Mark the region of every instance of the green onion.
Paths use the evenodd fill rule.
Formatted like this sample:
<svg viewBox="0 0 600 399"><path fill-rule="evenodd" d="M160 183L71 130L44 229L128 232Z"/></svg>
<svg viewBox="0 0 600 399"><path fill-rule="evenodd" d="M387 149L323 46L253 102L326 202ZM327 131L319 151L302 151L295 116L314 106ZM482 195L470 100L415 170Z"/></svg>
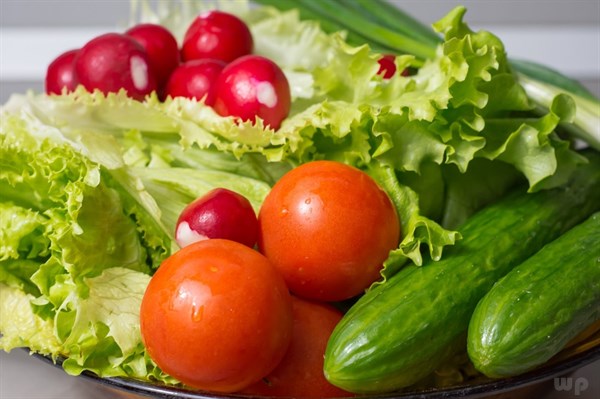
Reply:
<svg viewBox="0 0 600 399"><path fill-rule="evenodd" d="M429 27L423 24L397 7L384 0L333 0L343 6L353 7L356 11L369 18L377 23L397 32L434 47L443 42L442 38Z"/></svg>
<svg viewBox="0 0 600 399"><path fill-rule="evenodd" d="M284 11L295 9L299 14L301 19L306 20L312 20L318 22L322 30L328 33L340 32L344 32L346 36L346 40L350 45L358 46L369 43L374 52L382 53L387 51L391 51L391 49L370 43L368 38L360 35L353 31L346 29L343 25L328 19L324 19L320 14L316 13L311 9L306 7L294 0L258 0L255 2L266 6L270 6L278 9Z"/></svg>
<svg viewBox="0 0 600 399"><path fill-rule="evenodd" d="M341 25L349 31L352 31L368 39L368 44L372 43L395 50L396 53L401 53L412 54L421 59L434 58L436 49L435 46L414 39L399 31L391 30L380 24L371 22L366 16L358 12L354 9L336 1L328 0L297 0L297 4L322 16L321 20L325 18Z"/></svg>

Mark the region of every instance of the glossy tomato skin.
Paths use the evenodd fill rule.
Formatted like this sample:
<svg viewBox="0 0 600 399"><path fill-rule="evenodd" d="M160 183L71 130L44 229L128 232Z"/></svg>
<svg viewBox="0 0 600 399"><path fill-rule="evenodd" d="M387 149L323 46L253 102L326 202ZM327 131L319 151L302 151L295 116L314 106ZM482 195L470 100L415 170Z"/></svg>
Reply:
<svg viewBox="0 0 600 399"><path fill-rule="evenodd" d="M293 310L294 324L291 344L282 361L268 376L243 391L246 394L281 397L322 398L333 398L350 397L354 395L334 386L326 380L323 369L325 349L331 333L343 316L339 310L328 304L305 300L293 296Z"/></svg>
<svg viewBox="0 0 600 399"><path fill-rule="evenodd" d="M358 295L379 278L382 264L391 250L397 247L400 234L399 220L394 207L386 193L366 173L347 165L332 161L314 161L302 165L290 171L275 184L265 200L259 213L259 249L282 273L291 291L301 297L326 301L338 301Z"/></svg>
<svg viewBox="0 0 600 399"><path fill-rule="evenodd" d="M279 128L282 121L288 116L291 105L291 94L288 80L279 66L272 61L264 57L255 55L249 55L239 58L225 67L218 79L216 85L216 97L214 107L215 111L223 116L235 116L244 121L255 121L257 117L262 119L266 125L275 130Z"/></svg>
<svg viewBox="0 0 600 399"><path fill-rule="evenodd" d="M126 35L133 38L143 47L147 54L149 62L156 79L158 87L162 89L166 83L170 75L179 64L180 60L179 48L176 40L172 33L167 29L160 25L148 23L142 23L134 26L125 32Z"/></svg>
<svg viewBox="0 0 600 399"><path fill-rule="evenodd" d="M252 52L254 43L250 30L242 20L232 14L216 10L199 15L192 23L185 33L181 50L182 57L184 61L207 58L222 60L227 63Z"/></svg>
<svg viewBox="0 0 600 399"><path fill-rule="evenodd" d="M220 60L206 59L201 60L194 60L186 62L178 66L171 75L168 80L165 91L166 96L177 97L182 97L199 100L204 99L205 104L211 106L215 103L216 87L215 82L226 64Z"/></svg>
<svg viewBox="0 0 600 399"><path fill-rule="evenodd" d="M63 53L53 60L48 67L45 82L46 94L62 94L63 88L68 92L74 91L78 83L76 75L74 62L79 50L70 50Z"/></svg>
<svg viewBox="0 0 600 399"><path fill-rule="evenodd" d="M184 248L165 260L152 278L143 297L140 313L140 325L143 341L150 356L162 370L191 387L218 392L232 392L241 390L267 375L282 359L290 343L292 330L292 308L290 295L281 276L265 257L256 251L233 241L218 239L199 241Z"/></svg>

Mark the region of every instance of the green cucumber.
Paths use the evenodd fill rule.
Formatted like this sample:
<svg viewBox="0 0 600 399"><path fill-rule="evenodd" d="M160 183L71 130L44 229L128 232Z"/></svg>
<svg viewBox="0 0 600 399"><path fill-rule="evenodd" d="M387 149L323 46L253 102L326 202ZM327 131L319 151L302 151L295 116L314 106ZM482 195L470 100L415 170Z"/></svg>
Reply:
<svg viewBox="0 0 600 399"><path fill-rule="evenodd" d="M405 267L387 281L370 290L354 304L335 329L328 343L325 356L324 371L330 382L344 389L359 393L375 393L392 391L412 385L430 374L452 355L466 350L466 338L469 321L478 302L500 278L548 243L600 209L600 153L585 152L590 162L578 168L568 183L558 188L529 194L518 192L485 208L467 220L459 230L463 239L445 251L444 257L439 261L426 260L421 267L411 265Z"/></svg>
<svg viewBox="0 0 600 399"><path fill-rule="evenodd" d="M472 316L468 331L468 354L477 370L490 377L504 377L517 375L530 370L546 362L564 348L567 343L600 318L600 213L596 213L587 220L545 246L537 253L515 268L497 283L478 304Z"/></svg>

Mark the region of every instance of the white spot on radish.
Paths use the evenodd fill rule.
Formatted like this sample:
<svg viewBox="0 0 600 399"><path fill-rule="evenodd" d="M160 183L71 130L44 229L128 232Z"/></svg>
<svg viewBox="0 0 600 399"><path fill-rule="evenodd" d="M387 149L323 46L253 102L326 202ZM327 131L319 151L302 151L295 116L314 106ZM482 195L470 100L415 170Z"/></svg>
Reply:
<svg viewBox="0 0 600 399"><path fill-rule="evenodd" d="M259 82L256 87L257 98L258 102L270 108L276 107L278 100L277 95L275 90L273 86L270 82Z"/></svg>
<svg viewBox="0 0 600 399"><path fill-rule="evenodd" d="M146 61L140 56L135 55L130 58L130 70L133 82L134 87L138 90L143 90L147 88L149 79L148 73L148 69Z"/></svg>
<svg viewBox="0 0 600 399"><path fill-rule="evenodd" d="M176 235L176 240L179 246L182 248L191 244L195 242L203 240L209 238L204 235L199 233L191 228L188 222L183 221L177 226Z"/></svg>
<svg viewBox="0 0 600 399"><path fill-rule="evenodd" d="M235 82L234 89L235 94L237 98L243 99L247 99L252 97L253 93L253 88L251 83L247 80L242 80Z"/></svg>

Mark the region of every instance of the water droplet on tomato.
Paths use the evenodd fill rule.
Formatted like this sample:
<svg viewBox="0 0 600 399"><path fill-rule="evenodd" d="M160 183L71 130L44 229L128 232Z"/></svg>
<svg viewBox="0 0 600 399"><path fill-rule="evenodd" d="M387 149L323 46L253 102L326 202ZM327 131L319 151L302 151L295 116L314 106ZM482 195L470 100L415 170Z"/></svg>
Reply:
<svg viewBox="0 0 600 399"><path fill-rule="evenodd" d="M202 320L203 316L204 306L200 306L194 305L192 307L192 314L191 316L193 321L195 322L199 322Z"/></svg>

